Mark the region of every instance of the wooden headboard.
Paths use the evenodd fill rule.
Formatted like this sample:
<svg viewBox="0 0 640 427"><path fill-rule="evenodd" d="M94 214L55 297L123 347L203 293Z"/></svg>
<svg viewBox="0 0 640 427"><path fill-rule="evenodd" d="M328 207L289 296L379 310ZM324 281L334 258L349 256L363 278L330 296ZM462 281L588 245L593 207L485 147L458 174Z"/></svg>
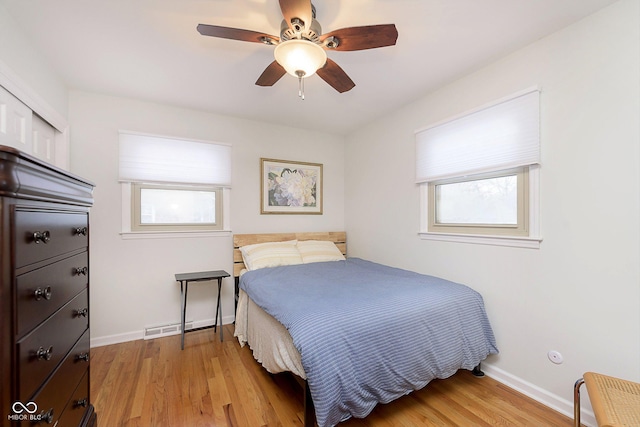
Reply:
<svg viewBox="0 0 640 427"><path fill-rule="evenodd" d="M233 276L237 278L240 274L241 270L245 268L239 247L252 244L271 242L276 242L292 240L316 240L333 241L345 257L347 249L346 242L346 232L304 232L302 233L280 233L258 234L235 234L233 237L233 259L234 263Z"/></svg>

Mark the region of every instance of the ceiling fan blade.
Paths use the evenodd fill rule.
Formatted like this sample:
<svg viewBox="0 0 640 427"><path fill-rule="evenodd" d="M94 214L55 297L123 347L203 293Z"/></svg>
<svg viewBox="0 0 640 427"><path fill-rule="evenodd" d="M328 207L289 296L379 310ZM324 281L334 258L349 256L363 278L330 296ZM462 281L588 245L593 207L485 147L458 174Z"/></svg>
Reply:
<svg viewBox="0 0 640 427"><path fill-rule="evenodd" d="M268 44L275 44L279 43L279 38L275 36L267 34L249 30L226 27L204 24L199 24L197 27L197 31L202 35L235 40Z"/></svg>
<svg viewBox="0 0 640 427"><path fill-rule="evenodd" d="M273 61L263 72L256 82L255 84L261 86L273 86L280 78L286 74L285 70L277 61Z"/></svg>
<svg viewBox="0 0 640 427"><path fill-rule="evenodd" d="M311 0L279 0L281 10L285 20L291 29L297 32L305 29L303 28L310 28L313 18L313 16ZM296 26L294 22L296 18L302 21L302 28Z"/></svg>
<svg viewBox="0 0 640 427"><path fill-rule="evenodd" d="M326 64L321 68L317 70L317 74L326 82L336 90L341 93L351 90L355 85L355 84L339 65L329 58L327 58Z"/></svg>
<svg viewBox="0 0 640 427"><path fill-rule="evenodd" d="M332 50L343 51L353 51L377 48L395 45L398 36L398 32L394 24L378 25L351 27L336 30L321 36L320 41L324 43L327 39L325 46ZM332 47L331 42L337 40L337 46ZM336 40L329 39L331 37Z"/></svg>

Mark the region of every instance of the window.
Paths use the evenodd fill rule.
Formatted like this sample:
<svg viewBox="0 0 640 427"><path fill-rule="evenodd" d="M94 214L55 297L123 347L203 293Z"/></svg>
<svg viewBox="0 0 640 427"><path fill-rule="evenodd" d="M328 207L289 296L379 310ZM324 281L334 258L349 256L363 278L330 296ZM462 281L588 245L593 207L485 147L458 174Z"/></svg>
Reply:
<svg viewBox="0 0 640 427"><path fill-rule="evenodd" d="M433 207L428 213L429 217L428 229L437 232L448 232L469 234L496 235L517 235L524 236L528 235L528 168L519 168L488 174L484 174L461 178L432 182L428 183L429 205Z"/></svg>
<svg viewBox="0 0 640 427"><path fill-rule="evenodd" d="M136 231L160 231L221 230L223 225L222 218L222 192L221 188L195 187L183 187L134 183L132 194L132 211L131 230Z"/></svg>
<svg viewBox="0 0 640 427"><path fill-rule="evenodd" d="M120 180L123 186L123 233L132 232L141 232L210 231L227 229L224 212L227 208L228 193L230 186L230 177L231 149L230 145L121 132L120 137Z"/></svg>
<svg viewBox="0 0 640 427"><path fill-rule="evenodd" d="M529 90L427 128L416 133L416 165L417 181L421 187L421 237L430 239L479 242L520 246L535 247L539 244L538 209L538 184L540 156L539 129L539 90Z"/></svg>

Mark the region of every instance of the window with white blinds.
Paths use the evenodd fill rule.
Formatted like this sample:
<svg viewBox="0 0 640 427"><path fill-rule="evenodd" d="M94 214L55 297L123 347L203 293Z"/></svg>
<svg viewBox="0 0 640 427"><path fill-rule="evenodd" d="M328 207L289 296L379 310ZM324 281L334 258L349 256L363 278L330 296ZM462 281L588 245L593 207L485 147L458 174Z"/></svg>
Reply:
<svg viewBox="0 0 640 427"><path fill-rule="evenodd" d="M540 147L539 90L532 90L435 125L416 132L416 181L420 183L464 175L477 174L536 164L540 163Z"/></svg>
<svg viewBox="0 0 640 427"><path fill-rule="evenodd" d="M197 185L212 185L222 187L231 187L231 146L226 144L203 142L124 132L120 132L119 145L119 179L123 182L178 183Z"/></svg>
<svg viewBox="0 0 640 427"><path fill-rule="evenodd" d="M231 145L124 132L120 132L119 145L119 179L123 186L123 208L128 212L123 212L123 232L185 232L223 230L225 226L223 220L224 201L231 186Z"/></svg>
<svg viewBox="0 0 640 427"><path fill-rule="evenodd" d="M416 181L421 187L421 236L429 238L436 234L440 240L447 240L441 236L456 236L454 241L459 241L461 236L470 239L480 235L486 242L490 236L499 239L511 239L509 245L518 246L513 239L534 240L538 242L538 173L540 162L540 95L538 89L522 92L464 114L452 118L416 132Z"/></svg>

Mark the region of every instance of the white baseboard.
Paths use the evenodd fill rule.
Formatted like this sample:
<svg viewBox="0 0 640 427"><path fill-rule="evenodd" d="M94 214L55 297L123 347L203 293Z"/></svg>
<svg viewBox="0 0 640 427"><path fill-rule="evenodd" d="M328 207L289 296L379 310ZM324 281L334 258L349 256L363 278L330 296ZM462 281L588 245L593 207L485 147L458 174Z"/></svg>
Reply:
<svg viewBox="0 0 640 427"><path fill-rule="evenodd" d="M144 328L141 330L128 332L120 334L97 337L91 337L90 342L90 346L91 348L114 344L122 343L131 341L144 339ZM214 324L214 318L197 321L191 321L192 325L192 328L200 328L210 326ZM232 316L223 317L222 323L223 325L233 323L236 319ZM179 329L175 333L162 335L162 336L175 335L180 334Z"/></svg>
<svg viewBox="0 0 640 427"><path fill-rule="evenodd" d="M105 336L99 337L91 337L90 342L90 346L91 348L114 344L122 343L136 340L143 339L143 333L142 329L141 331L130 332L119 334Z"/></svg>
<svg viewBox="0 0 640 427"><path fill-rule="evenodd" d="M482 362L482 369L486 375L515 390L539 402L544 405L573 419L573 402L562 398L526 381L488 363ZM597 425L594 414L583 407L581 411L581 423L588 427L594 427ZM573 383L567 386L573 391ZM582 394L586 394L586 389L582 387Z"/></svg>

